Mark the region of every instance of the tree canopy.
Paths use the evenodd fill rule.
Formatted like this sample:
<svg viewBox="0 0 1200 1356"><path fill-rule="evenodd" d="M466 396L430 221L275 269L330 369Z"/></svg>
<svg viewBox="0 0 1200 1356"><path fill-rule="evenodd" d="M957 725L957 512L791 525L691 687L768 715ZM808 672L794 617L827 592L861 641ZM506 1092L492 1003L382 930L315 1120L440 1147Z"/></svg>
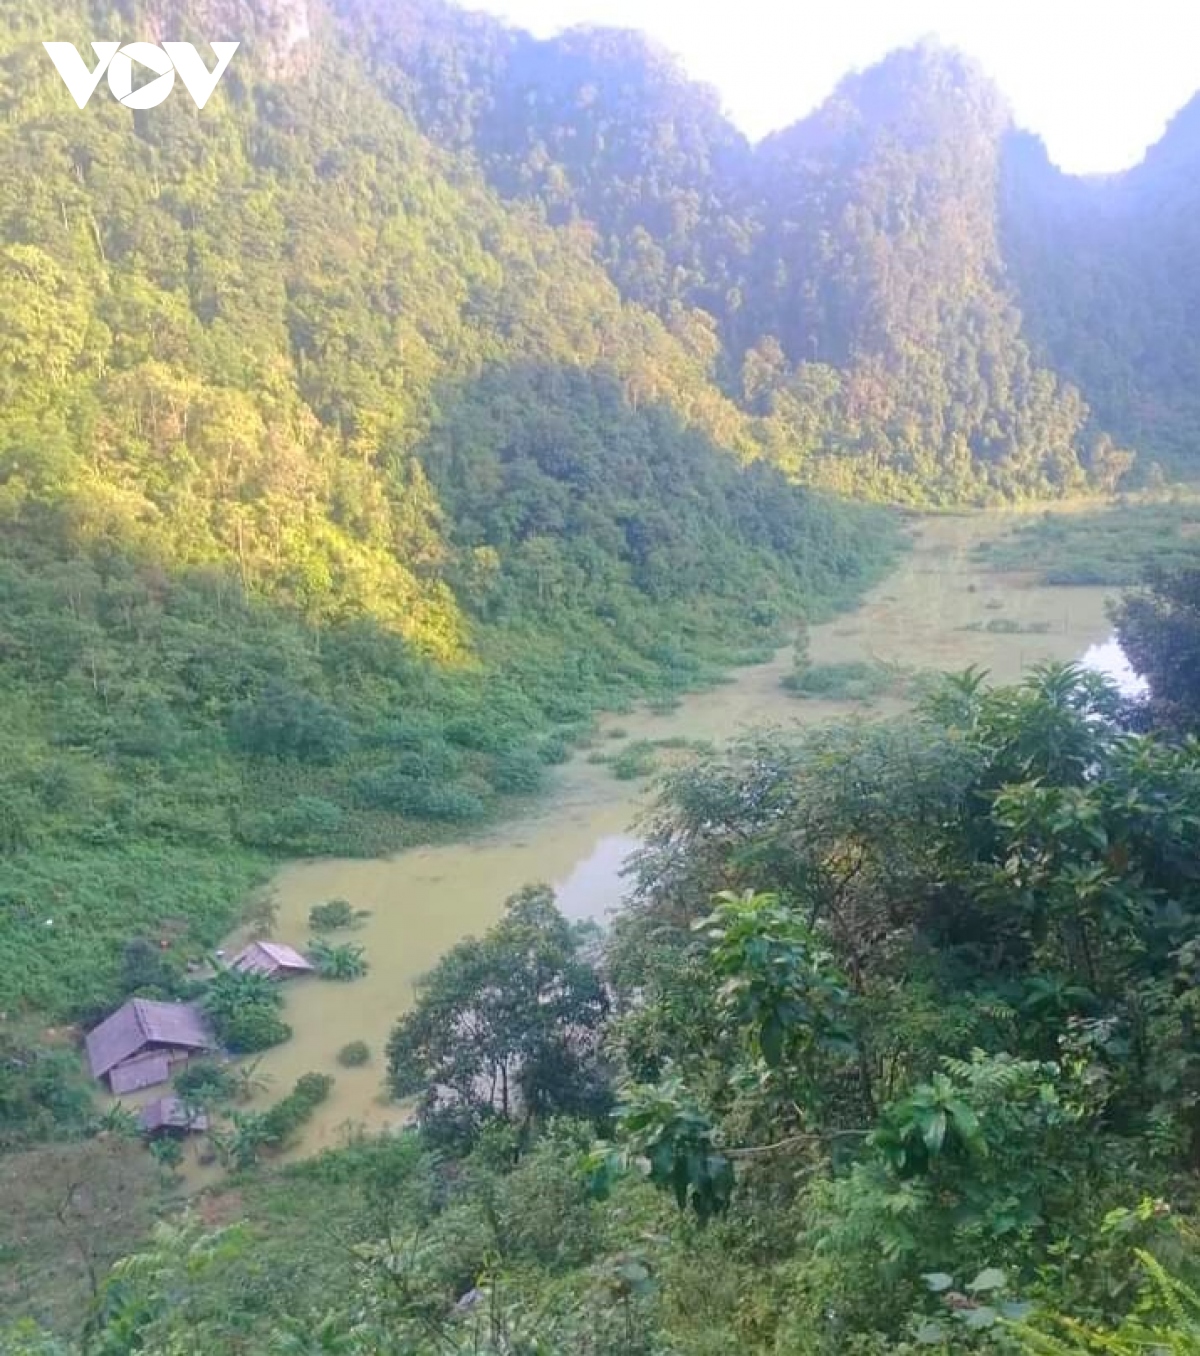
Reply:
<svg viewBox="0 0 1200 1356"><path fill-rule="evenodd" d="M397 1097L417 1096L421 1128L434 1138L471 1139L490 1120L524 1124L556 1114L600 1116L608 1099L599 1066L599 1033L608 1008L608 997L594 963L588 960L580 928L567 922L555 908L553 892L544 887L529 887L506 902L504 918L481 939L468 939L454 946L420 984L414 1009L398 1021L387 1047L390 1088Z"/></svg>

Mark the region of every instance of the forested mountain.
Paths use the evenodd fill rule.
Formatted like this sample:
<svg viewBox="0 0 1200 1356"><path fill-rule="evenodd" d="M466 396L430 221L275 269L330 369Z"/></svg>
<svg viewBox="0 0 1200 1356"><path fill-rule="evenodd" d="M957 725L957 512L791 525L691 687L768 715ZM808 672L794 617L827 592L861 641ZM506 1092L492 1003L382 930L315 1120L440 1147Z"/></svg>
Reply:
<svg viewBox="0 0 1200 1356"><path fill-rule="evenodd" d="M0 660L7 714L0 740L0 937L28 962L0 980L0 1011L21 1002L62 1015L93 1013L121 993L121 945L168 914L192 943L217 940L255 868L253 852L374 850L483 813L504 792L529 791L592 710L657 686L676 689L782 638L786 626L851 597L891 554L891 532L863 533L864 513L789 484L771 463L769 431L711 382L712 344L620 297L579 226L555 228L527 205L503 202L464 157L437 148L379 88L325 15L284 6L126 7L119 20L101 7L21 2L0 12L0 76L5 104L0 170ZM197 39L230 25L245 44L202 113L182 94L133 114L101 89L77 109L40 43L170 31Z"/></svg>
<svg viewBox="0 0 1200 1356"><path fill-rule="evenodd" d="M854 475L885 486L897 479L942 487L951 493L974 475L1009 483L1070 487L1077 477L1080 448L1090 445L1081 396L1035 362L1022 329L1021 315L1006 281L997 235L996 204L1000 152L1008 115L996 91L963 58L925 47L898 54L868 72L845 80L833 98L808 120L766 141L755 156L756 199L764 222L738 327L755 343L744 358L743 384L769 389L779 347L796 376L781 387L803 401L804 382L823 381L833 393L832 426L824 433L823 450L854 460Z"/></svg>
<svg viewBox="0 0 1200 1356"><path fill-rule="evenodd" d="M507 196L535 200L552 223L586 221L596 233L598 252L626 295L666 315L678 303L702 306L719 316L741 272L733 259L748 248L743 215L731 192L747 165L748 143L722 114L715 91L689 81L673 57L633 31L583 27L546 41L437 0L418 0L398 6L349 0L341 8L351 40L358 41L376 76L438 142L476 154L492 183Z"/></svg>
<svg viewBox="0 0 1200 1356"><path fill-rule="evenodd" d="M999 96L982 75L957 55L929 46L897 54L870 72L849 78L812 118L752 149L722 116L712 91L688 82L673 61L632 34L582 29L543 42L433 1L387 11L350 4L346 12L382 82L442 144L471 151L501 194L535 203L551 222L584 222L596 231L596 251L626 296L652 307L672 325L720 337L715 374L732 398L767 421L775 459L792 473L854 493L946 501L991 493L1047 495L1080 488L1097 436L1079 394L1033 360L1000 254L997 213L999 165L1009 117ZM1101 458L1101 481L1123 468Z"/></svg>
<svg viewBox="0 0 1200 1356"><path fill-rule="evenodd" d="M1040 142L1016 129L1001 96L973 63L930 44L895 54L871 70L850 77L806 120L752 148L721 114L714 92L688 81L672 59L631 33L581 28L543 41L435 0L386 7L341 0L341 8L382 82L438 141L472 153L501 193L536 203L550 222L584 221L594 230L596 252L624 293L678 322L691 307L722 337L717 371L726 390L748 408L773 412L786 433L785 463L812 479L882 495L965 497L988 485L1017 493L1079 487L1078 459L1106 487L1129 468L1111 440L1141 452L1141 475L1156 458L1186 468L1200 367L1187 321L1197 298L1191 238L1197 161L1195 108L1184 111L1138 169L1094 182L1054 170Z"/></svg>
<svg viewBox="0 0 1200 1356"><path fill-rule="evenodd" d="M1003 218L1013 270L1036 341L1058 370L1083 388L1098 417L1115 436L1179 471L1195 468L1200 424L1200 241L1200 98L1193 99L1175 118L1141 164L1123 174L1084 180L1067 177L1050 164L1040 143L1028 136L1013 138L1007 155Z"/></svg>

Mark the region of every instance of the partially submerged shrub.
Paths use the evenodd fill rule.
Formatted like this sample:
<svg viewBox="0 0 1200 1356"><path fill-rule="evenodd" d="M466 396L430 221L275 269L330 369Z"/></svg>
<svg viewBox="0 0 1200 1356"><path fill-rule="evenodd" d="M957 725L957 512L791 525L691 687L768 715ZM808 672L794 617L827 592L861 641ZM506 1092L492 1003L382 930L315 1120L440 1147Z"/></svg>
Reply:
<svg viewBox="0 0 1200 1356"><path fill-rule="evenodd" d="M646 741L638 741L631 744L610 761L614 776L619 780L632 780L653 775L659 765L653 743Z"/></svg>
<svg viewBox="0 0 1200 1356"><path fill-rule="evenodd" d="M832 700L867 701L896 689L900 675L894 666L868 661L855 661L805 665L783 679L783 687L800 697Z"/></svg>
<svg viewBox="0 0 1200 1356"><path fill-rule="evenodd" d="M216 1062L201 1060L190 1062L176 1074L173 1081L175 1090L180 1097L204 1104L232 1101L237 1091L237 1079L229 1069Z"/></svg>
<svg viewBox="0 0 1200 1356"><path fill-rule="evenodd" d="M312 906L309 913L309 928L315 932L324 932L354 928L369 916L369 911L355 909L348 900L337 898Z"/></svg>
<svg viewBox="0 0 1200 1356"><path fill-rule="evenodd" d="M322 978L340 981L350 981L364 976L369 968L362 946L351 943L334 944L317 938L308 949L308 957Z"/></svg>
<svg viewBox="0 0 1200 1356"><path fill-rule="evenodd" d="M307 1073L298 1079L293 1091L262 1115L261 1126L265 1143L282 1148L295 1132L311 1117L317 1106L327 1099L335 1080L329 1075L318 1073Z"/></svg>

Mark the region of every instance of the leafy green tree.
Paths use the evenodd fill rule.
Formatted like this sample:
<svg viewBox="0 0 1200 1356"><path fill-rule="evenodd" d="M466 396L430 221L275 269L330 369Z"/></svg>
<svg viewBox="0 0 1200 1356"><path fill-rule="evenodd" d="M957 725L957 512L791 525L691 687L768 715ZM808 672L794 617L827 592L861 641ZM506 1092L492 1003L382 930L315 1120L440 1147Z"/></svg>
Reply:
<svg viewBox="0 0 1200 1356"><path fill-rule="evenodd" d="M237 1093L237 1078L234 1072L223 1064L202 1060L192 1060L175 1075L173 1082L177 1094L181 1097L207 1104L229 1102Z"/></svg>
<svg viewBox="0 0 1200 1356"><path fill-rule="evenodd" d="M226 967L219 970L209 982L204 993L203 1004L221 1042L234 1053L252 1053L289 1039L291 1028L279 1017L283 1004L283 996L277 983L266 975Z"/></svg>
<svg viewBox="0 0 1200 1356"><path fill-rule="evenodd" d="M616 1112L617 1150L602 1146L590 1159L592 1189L601 1200L607 1198L616 1177L636 1165L653 1185L672 1194L679 1209L693 1211L702 1224L729 1209L734 1185L733 1161L716 1143L716 1129L710 1120L692 1101L678 1080L668 1079L657 1085L630 1088L624 1092Z"/></svg>
<svg viewBox="0 0 1200 1356"><path fill-rule="evenodd" d="M310 694L274 684L253 702L237 710L234 715L232 733L238 744L251 754L296 758L308 762L329 763L346 754L351 744L351 731L348 723L338 711Z"/></svg>
<svg viewBox="0 0 1200 1356"><path fill-rule="evenodd" d="M1183 732L1200 731L1200 569L1173 573L1156 571L1143 591L1125 594L1115 609L1114 618L1120 643L1136 672L1145 678L1150 686L1152 718L1168 727Z"/></svg>
<svg viewBox="0 0 1200 1356"><path fill-rule="evenodd" d="M481 939L469 939L452 948L420 984L414 1009L397 1022L388 1044L388 1073L394 1096L418 1096L420 1121L433 1133L470 1139L490 1118L527 1124L557 1113L598 1114L607 1103L607 1088L600 1061L599 1039L609 1002L596 968L586 957L583 936L557 910L550 889L532 885L506 901L504 918Z"/></svg>
<svg viewBox="0 0 1200 1356"><path fill-rule="evenodd" d="M178 971L160 947L146 939L134 939L126 945L122 959L122 983L128 993L137 993L150 997L170 997L176 993L179 983Z"/></svg>
<svg viewBox="0 0 1200 1356"><path fill-rule="evenodd" d="M179 1140L169 1137L162 1137L151 1141L148 1147L151 1155L159 1165L169 1172L174 1173L183 1162L183 1145Z"/></svg>
<svg viewBox="0 0 1200 1356"><path fill-rule="evenodd" d="M71 1050L60 1047L50 1047L16 1033L0 1035L0 1150L7 1151L48 1138L79 1135L91 1120L94 1099Z"/></svg>

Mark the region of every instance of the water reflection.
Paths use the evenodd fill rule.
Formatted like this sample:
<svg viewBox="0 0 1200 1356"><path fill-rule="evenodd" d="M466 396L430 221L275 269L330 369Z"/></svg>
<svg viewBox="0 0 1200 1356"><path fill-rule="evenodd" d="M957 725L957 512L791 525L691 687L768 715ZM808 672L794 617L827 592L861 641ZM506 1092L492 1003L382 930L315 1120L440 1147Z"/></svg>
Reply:
<svg viewBox="0 0 1200 1356"><path fill-rule="evenodd" d="M558 908L571 920L586 919L603 922L608 914L619 905L628 887L620 874L630 856L641 844L638 838L626 834L616 834L600 838L588 856L577 863L566 878L555 883Z"/></svg>
<svg viewBox="0 0 1200 1356"><path fill-rule="evenodd" d="M1104 641L1091 645L1084 653L1080 661L1084 667L1107 676L1116 684L1123 696L1132 698L1144 695L1148 690L1148 684L1131 666L1115 634Z"/></svg>
<svg viewBox="0 0 1200 1356"><path fill-rule="evenodd" d="M626 834L611 834L599 838L588 855L577 862L566 876L554 882L558 905L567 918L602 922L622 901L629 887L621 874L630 857L641 844L639 838ZM1080 661L1085 668L1104 674L1114 682L1125 697L1138 697L1147 691L1146 681L1133 670L1115 634L1086 648Z"/></svg>

